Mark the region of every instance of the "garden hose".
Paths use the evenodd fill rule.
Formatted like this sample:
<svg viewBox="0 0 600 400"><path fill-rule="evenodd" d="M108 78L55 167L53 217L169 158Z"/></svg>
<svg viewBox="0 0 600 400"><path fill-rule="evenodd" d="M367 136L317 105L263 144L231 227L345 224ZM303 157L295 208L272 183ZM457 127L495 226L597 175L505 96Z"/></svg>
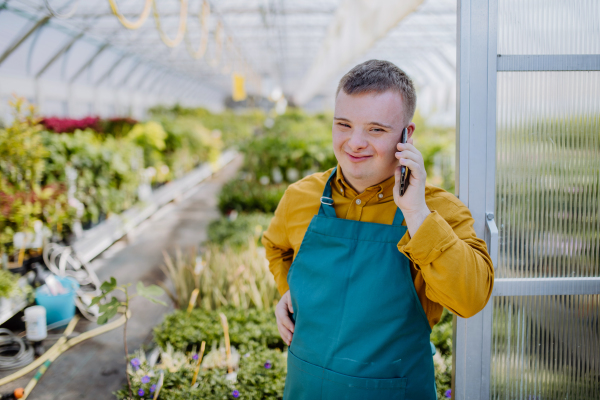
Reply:
<svg viewBox="0 0 600 400"><path fill-rule="evenodd" d="M214 36L215 46L214 57L210 62L213 67L217 67L221 61L223 50L223 25L222 21L218 21L215 31L215 38Z"/></svg>
<svg viewBox="0 0 600 400"><path fill-rule="evenodd" d="M61 19L67 19L73 16L77 10L80 2L80 0L76 0L76 2L72 9L68 12L63 14L61 14L55 11L49 3L49 0L44 0L44 1L46 8L51 15L56 18Z"/></svg>
<svg viewBox="0 0 600 400"><path fill-rule="evenodd" d="M188 10L188 0L180 0L181 4L180 13L180 21L176 37L174 39L170 39L164 32L162 29L160 21L160 16L157 9L156 0L152 0L154 18L156 24L156 28L159 33L161 39L167 46L172 48L177 46L183 39L186 31L187 16Z"/></svg>
<svg viewBox="0 0 600 400"><path fill-rule="evenodd" d="M189 37L189 33L186 37L186 47L190 55L195 59L200 59L205 53L207 48L208 42L209 31L208 20L210 13L210 5L207 0L204 0L202 3L201 10L199 14L199 18L201 26L201 34L200 45L197 51L193 49Z"/></svg>
<svg viewBox="0 0 600 400"><path fill-rule="evenodd" d="M151 7L153 0L146 0L144 6L143 10L140 16L136 22L132 22L126 19L118 10L115 0L108 0L113 13L125 28L132 30L140 28L148 17L150 13Z"/></svg>
<svg viewBox="0 0 600 400"><path fill-rule="evenodd" d="M68 349L83 341L101 334L110 331L119 327L125 323L126 318L123 314L120 318L110 323L88 331L68 340L66 339L73 331L80 317L75 316L71 321L65 330L62 337L45 353L36 360L20 370L0 380L0 387L10 382L23 376L44 364L48 360L54 360ZM128 312L127 319L130 318L130 312Z"/></svg>
<svg viewBox="0 0 600 400"><path fill-rule="evenodd" d="M32 347L27 345L26 344L23 339L14 334L9 330L4 328L0 328L0 370L7 370L21 368L31 363L34 359L34 352ZM3 355L7 353L12 353L15 355Z"/></svg>

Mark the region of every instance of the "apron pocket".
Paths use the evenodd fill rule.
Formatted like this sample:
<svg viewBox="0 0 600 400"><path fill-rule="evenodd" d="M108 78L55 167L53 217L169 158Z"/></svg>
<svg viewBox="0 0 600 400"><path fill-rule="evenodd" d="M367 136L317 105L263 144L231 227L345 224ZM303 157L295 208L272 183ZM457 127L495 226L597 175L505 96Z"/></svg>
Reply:
<svg viewBox="0 0 600 400"><path fill-rule="evenodd" d="M289 400L315 400L319 399L326 400L404 400L407 378L377 379L355 377L342 374L311 364L300 359L288 351L288 372L286 383L284 399Z"/></svg>

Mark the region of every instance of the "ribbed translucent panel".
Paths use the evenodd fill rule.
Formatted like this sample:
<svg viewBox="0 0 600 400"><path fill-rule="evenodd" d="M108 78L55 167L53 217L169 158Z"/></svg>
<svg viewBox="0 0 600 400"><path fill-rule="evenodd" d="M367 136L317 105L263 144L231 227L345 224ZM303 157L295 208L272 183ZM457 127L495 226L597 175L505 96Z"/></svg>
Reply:
<svg viewBox="0 0 600 400"><path fill-rule="evenodd" d="M574 399L581 400L600 400L600 333L599 326L600 304L600 295L582 295L580 296L546 296L494 297L494 308L491 374L491 398L495 400L513 399L528 400L555 400Z"/></svg>
<svg viewBox="0 0 600 400"><path fill-rule="evenodd" d="M498 54L530 55L551 54L600 54L600 1L596 0L498 0L498 37L497 48Z"/></svg>
<svg viewBox="0 0 600 400"><path fill-rule="evenodd" d="M501 72L497 78L497 162L496 185L496 215L499 232L499 265L496 278L539 277L600 277L600 71L589 72Z"/></svg>

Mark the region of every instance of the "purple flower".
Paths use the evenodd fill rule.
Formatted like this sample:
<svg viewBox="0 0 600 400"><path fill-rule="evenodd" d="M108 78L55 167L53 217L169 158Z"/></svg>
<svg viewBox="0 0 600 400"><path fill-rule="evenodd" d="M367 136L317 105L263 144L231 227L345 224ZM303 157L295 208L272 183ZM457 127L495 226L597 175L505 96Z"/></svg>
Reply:
<svg viewBox="0 0 600 400"><path fill-rule="evenodd" d="M271 362L269 361L271 360L267 360L264 365L265 370L266 369L270 369L272 366Z"/></svg>
<svg viewBox="0 0 600 400"><path fill-rule="evenodd" d="M195 360L198 360L199 357L198 354L195 354L191 357Z"/></svg>
<svg viewBox="0 0 600 400"><path fill-rule="evenodd" d="M451 398L451 393L452 393L451 389L448 389L445 393L445 397L447 398Z"/></svg>
<svg viewBox="0 0 600 400"><path fill-rule="evenodd" d="M141 397L144 396L145 393L143 389L140 388L138 391L138 395Z"/></svg>
<svg viewBox="0 0 600 400"><path fill-rule="evenodd" d="M232 393L232 395L234 398L238 398L240 394L238 390L234 390Z"/></svg>
<svg viewBox="0 0 600 400"><path fill-rule="evenodd" d="M156 389L156 384L152 384L154 385L151 385L150 389L150 393L154 393Z"/></svg>
<svg viewBox="0 0 600 400"><path fill-rule="evenodd" d="M131 364L135 369L136 370L140 367L141 363L139 359L137 358L133 358L130 362Z"/></svg>
<svg viewBox="0 0 600 400"><path fill-rule="evenodd" d="M150 377L147 375L146 375L142 377L141 382L145 384L150 382Z"/></svg>

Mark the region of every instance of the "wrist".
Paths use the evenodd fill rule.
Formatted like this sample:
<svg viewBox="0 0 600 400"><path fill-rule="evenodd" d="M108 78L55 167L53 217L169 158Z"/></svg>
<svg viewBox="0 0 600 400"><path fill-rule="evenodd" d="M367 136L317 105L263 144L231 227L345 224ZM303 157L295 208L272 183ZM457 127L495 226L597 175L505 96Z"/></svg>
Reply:
<svg viewBox="0 0 600 400"><path fill-rule="evenodd" d="M423 223L427 217L431 212L427 206L423 205L424 206L415 211L409 211L403 213L405 218L408 230L411 237L413 237L416 233L419 228Z"/></svg>

